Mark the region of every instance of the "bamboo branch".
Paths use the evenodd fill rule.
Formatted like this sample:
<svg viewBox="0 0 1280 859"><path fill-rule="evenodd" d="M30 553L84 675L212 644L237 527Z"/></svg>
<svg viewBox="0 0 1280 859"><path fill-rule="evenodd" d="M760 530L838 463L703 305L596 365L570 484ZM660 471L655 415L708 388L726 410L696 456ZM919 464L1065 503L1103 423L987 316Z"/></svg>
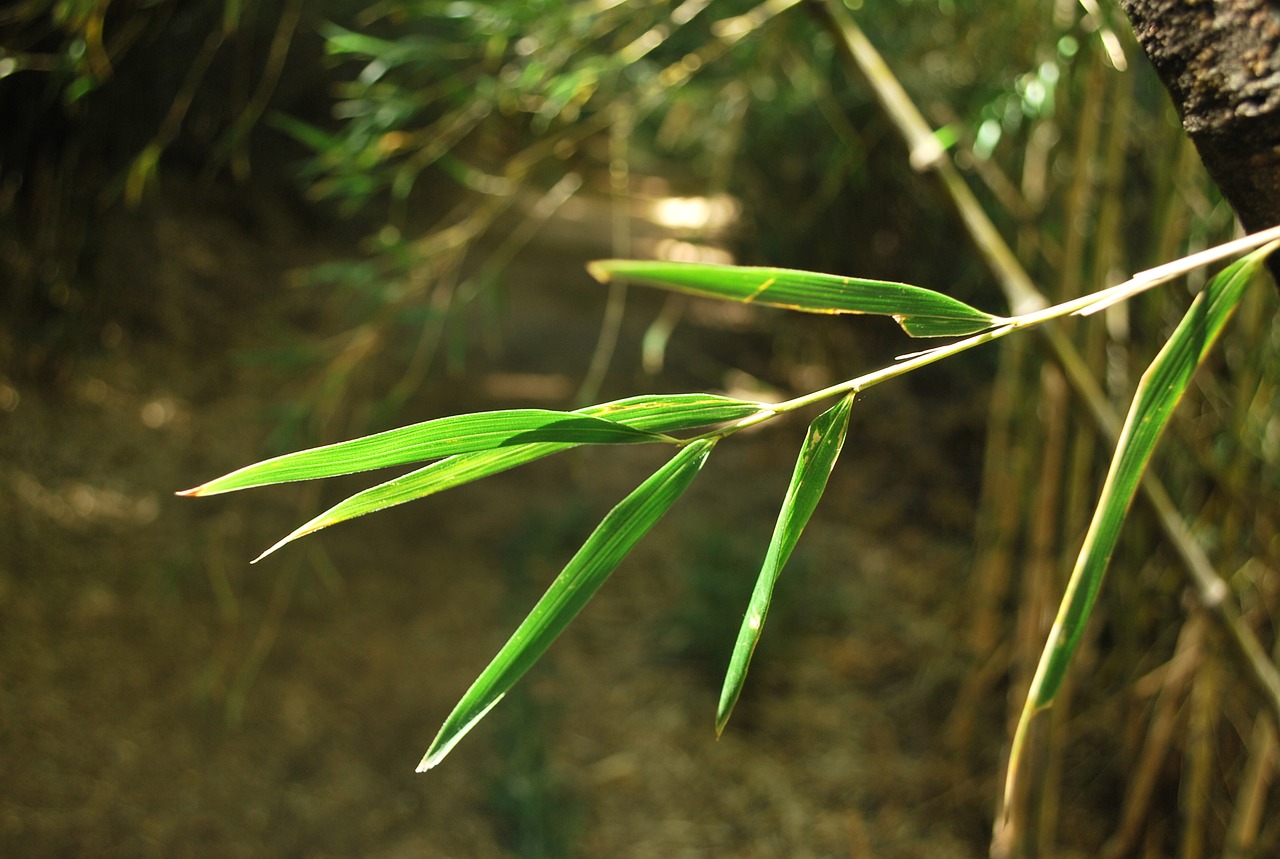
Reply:
<svg viewBox="0 0 1280 859"><path fill-rule="evenodd" d="M1027 313L1048 304L988 216L910 98L878 52L839 2L820 0L815 5L846 59L870 84L879 103L907 145L912 165L919 171L937 174L975 245L998 280L1015 314ZM1241 667L1261 694L1274 719L1280 724L1280 673L1252 631L1243 621L1228 585L1193 538L1158 477L1148 472L1142 482L1143 495L1154 509L1165 537L1173 544L1200 602L1225 632ZM1076 394L1086 403L1102 436L1113 441L1119 437L1120 420L1070 340L1056 327L1041 328L1053 358L1060 364Z"/></svg>

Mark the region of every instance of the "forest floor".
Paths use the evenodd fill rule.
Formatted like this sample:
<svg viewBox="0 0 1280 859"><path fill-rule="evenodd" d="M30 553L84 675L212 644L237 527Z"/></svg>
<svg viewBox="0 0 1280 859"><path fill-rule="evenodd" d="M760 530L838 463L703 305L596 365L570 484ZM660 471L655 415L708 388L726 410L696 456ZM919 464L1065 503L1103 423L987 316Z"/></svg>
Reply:
<svg viewBox="0 0 1280 859"><path fill-rule="evenodd" d="M734 720L717 742L712 720L724 665L803 433L804 420L735 437L719 447L694 485L517 689L436 770L419 776L413 769L446 714L601 515L663 460L659 450L583 449L314 535L251 567L249 561L346 487L296 485L195 501L172 493L265 456L284 407L320 391L318 366L287 361L270 346L333 347L357 323L326 312L308 288L289 285L305 267L354 252L354 241L315 231L281 206L248 211L176 186L140 211L104 219L93 276L119 307L56 385L0 378L0 677L0 855L30 857L376 857L972 857L986 853L1006 703L993 699L973 754L959 756L946 744L948 714L966 672L963 640L985 398L937 384L924 395L910 383L875 389L857 408L844 455L794 559ZM507 270L505 296L489 316L499 335L451 374L435 373L393 418L396 424L467 410L521 405L569 407L598 332L604 292L583 273L582 261L608 252L569 210ZM778 314L727 318L692 308L672 341L665 374L647 378L638 368L639 340L663 299L637 290L603 397L715 387L753 375L786 392L868 358L808 348L884 321L780 321ZM399 371L389 351L346 394L331 435L385 427L358 424Z"/></svg>

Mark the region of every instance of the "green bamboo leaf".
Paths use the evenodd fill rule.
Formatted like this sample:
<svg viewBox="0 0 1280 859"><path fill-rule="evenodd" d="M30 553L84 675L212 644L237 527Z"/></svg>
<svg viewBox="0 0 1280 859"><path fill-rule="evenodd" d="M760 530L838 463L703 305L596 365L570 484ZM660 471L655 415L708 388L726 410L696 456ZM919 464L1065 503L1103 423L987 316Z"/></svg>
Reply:
<svg viewBox="0 0 1280 859"><path fill-rule="evenodd" d="M812 422L799 456L774 529L772 537L732 654L720 697L716 717L716 735L721 734L740 695L751 658L760 638L776 582L823 493L846 436L854 397L852 392Z"/></svg>
<svg viewBox="0 0 1280 859"><path fill-rule="evenodd" d="M441 45L440 41L422 36L390 40L382 39L329 23L320 26L320 30L325 39L327 53L334 55L352 54L377 59L390 66L394 66L431 56L436 53Z"/></svg>
<svg viewBox="0 0 1280 859"><path fill-rule="evenodd" d="M445 417L329 445L286 454L245 467L178 494L195 497L293 481L322 478L491 449L538 443L566 445L665 442L673 440L658 433L689 429L742 418L769 410L764 404L709 394L644 395L569 412L534 409L505 410Z"/></svg>
<svg viewBox="0 0 1280 859"><path fill-rule="evenodd" d="M715 442L711 438L692 442L624 499L604 519L570 561L522 623L453 709L417 768L420 773L432 768L473 728L540 657L645 533L655 524L685 490L707 458Z"/></svg>
<svg viewBox="0 0 1280 859"><path fill-rule="evenodd" d="M1159 437L1197 369L1207 355L1264 260L1280 243L1272 243L1251 253L1220 272L1197 297L1175 331L1143 375L1128 413L1092 520L1070 578L1016 728L1008 769L1010 783L1016 773L1027 731L1034 715L1053 703L1091 613L1123 523Z"/></svg>
<svg viewBox="0 0 1280 859"><path fill-rule="evenodd" d="M657 434L587 414L535 409L516 409L444 417L359 438L282 455L243 468L179 494L190 496L203 496L273 484L328 477L485 450L533 443L588 444L609 444L672 441Z"/></svg>
<svg viewBox="0 0 1280 859"><path fill-rule="evenodd" d="M768 404L705 393L643 395L583 408L578 413L593 416L639 430L657 433L668 433L706 427L716 424L772 413L772 409Z"/></svg>
<svg viewBox="0 0 1280 859"><path fill-rule="evenodd" d="M261 553L252 563L256 563L289 543L330 526L460 486L523 465L540 458L572 448L573 444L537 443L449 457L359 492L334 505L297 528Z"/></svg>
<svg viewBox="0 0 1280 859"><path fill-rule="evenodd" d="M300 526L263 552L255 559L256 563L290 542L330 526L462 485L573 447L572 443L535 443L453 456L356 493L326 510ZM579 414L610 421L622 427L654 433L677 432L771 412L769 407L762 404L710 394L676 394L640 396L584 408Z"/></svg>
<svg viewBox="0 0 1280 859"><path fill-rule="evenodd" d="M292 137L300 143L319 154L336 149L342 145L341 139L338 135L327 132L311 124L284 113L277 112L270 115L268 120L270 124Z"/></svg>
<svg viewBox="0 0 1280 859"><path fill-rule="evenodd" d="M936 291L901 283L846 277L787 269L657 261L603 260L588 264L590 274L605 284L616 276L695 295L817 313L837 314L854 313L892 316L911 337L961 336L980 332L1003 320Z"/></svg>

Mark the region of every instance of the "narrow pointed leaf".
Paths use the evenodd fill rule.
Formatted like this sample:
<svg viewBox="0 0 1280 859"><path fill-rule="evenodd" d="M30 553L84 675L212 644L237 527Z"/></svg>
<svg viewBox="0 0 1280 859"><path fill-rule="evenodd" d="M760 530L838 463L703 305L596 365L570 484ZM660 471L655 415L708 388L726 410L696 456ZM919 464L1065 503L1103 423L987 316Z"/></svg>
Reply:
<svg viewBox="0 0 1280 859"><path fill-rule="evenodd" d="M352 495L301 525L255 558L256 563L294 540L339 523L454 488L576 446L569 444L537 443L449 457Z"/></svg>
<svg viewBox="0 0 1280 859"><path fill-rule="evenodd" d="M534 443L454 456L431 464L354 494L316 516L287 535L258 556L255 563L292 541L332 525L453 488L574 447L567 443ZM767 405L709 394L678 394L641 396L588 407L579 413L611 421L623 427L657 433L681 431L771 412Z"/></svg>
<svg viewBox="0 0 1280 859"><path fill-rule="evenodd" d="M1220 272L1197 297L1175 331L1143 375L1121 433L1103 488L1036 672L1015 732L1008 768L1010 782L1015 775L1030 722L1035 713L1053 703L1091 613L1123 523L1159 437L1197 368L1207 355L1263 261L1280 243L1273 243L1246 256Z"/></svg>
<svg viewBox="0 0 1280 859"><path fill-rule="evenodd" d="M541 598L523 622L465 694L445 722L418 767L419 772L435 767L541 656L645 533L656 523L686 489L709 455L714 440L699 440L688 445L609 512Z"/></svg>
<svg viewBox="0 0 1280 859"><path fill-rule="evenodd" d="M773 412L768 404L705 393L644 395L583 408L579 412L647 432L667 433L704 427Z"/></svg>
<svg viewBox="0 0 1280 859"><path fill-rule="evenodd" d="M180 494L201 496L285 482L322 478L485 450L532 443L605 444L654 442L665 440L655 434L588 415L537 409L517 409L445 417L350 440L283 455L243 468Z"/></svg>
<svg viewBox="0 0 1280 859"><path fill-rule="evenodd" d="M499 448L538 443L564 445L672 442L651 428L662 425L673 431L742 418L768 409L761 404L708 394L681 394L636 397L570 412L534 409L505 410L445 417L342 442L291 453L256 463L177 494L188 496L202 496L293 481L321 478Z"/></svg>
<svg viewBox="0 0 1280 859"><path fill-rule="evenodd" d="M846 437L854 396L850 394L812 422L799 456L776 523L768 549L736 641L720 697L716 717L716 736L722 732L740 695L751 658L761 635L777 580L822 495Z"/></svg>
<svg viewBox="0 0 1280 859"><path fill-rule="evenodd" d="M980 332L1003 320L941 293L902 283L839 276L787 269L660 261L602 260L588 264L591 275L603 283L618 277L700 296L826 314L867 314L892 316L911 337L961 336Z"/></svg>

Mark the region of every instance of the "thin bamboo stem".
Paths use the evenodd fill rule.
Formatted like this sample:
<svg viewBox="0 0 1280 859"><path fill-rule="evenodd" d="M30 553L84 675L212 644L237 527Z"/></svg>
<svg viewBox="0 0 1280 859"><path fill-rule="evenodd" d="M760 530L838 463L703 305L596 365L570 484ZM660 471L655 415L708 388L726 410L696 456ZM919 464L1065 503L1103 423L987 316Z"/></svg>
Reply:
<svg viewBox="0 0 1280 859"><path fill-rule="evenodd" d="M1211 653L1198 672L1191 690L1187 739L1180 800L1182 832L1180 858L1185 859L1204 859L1207 847L1206 830L1211 816L1210 798L1214 761L1216 757L1215 741L1220 714L1221 666Z"/></svg>

